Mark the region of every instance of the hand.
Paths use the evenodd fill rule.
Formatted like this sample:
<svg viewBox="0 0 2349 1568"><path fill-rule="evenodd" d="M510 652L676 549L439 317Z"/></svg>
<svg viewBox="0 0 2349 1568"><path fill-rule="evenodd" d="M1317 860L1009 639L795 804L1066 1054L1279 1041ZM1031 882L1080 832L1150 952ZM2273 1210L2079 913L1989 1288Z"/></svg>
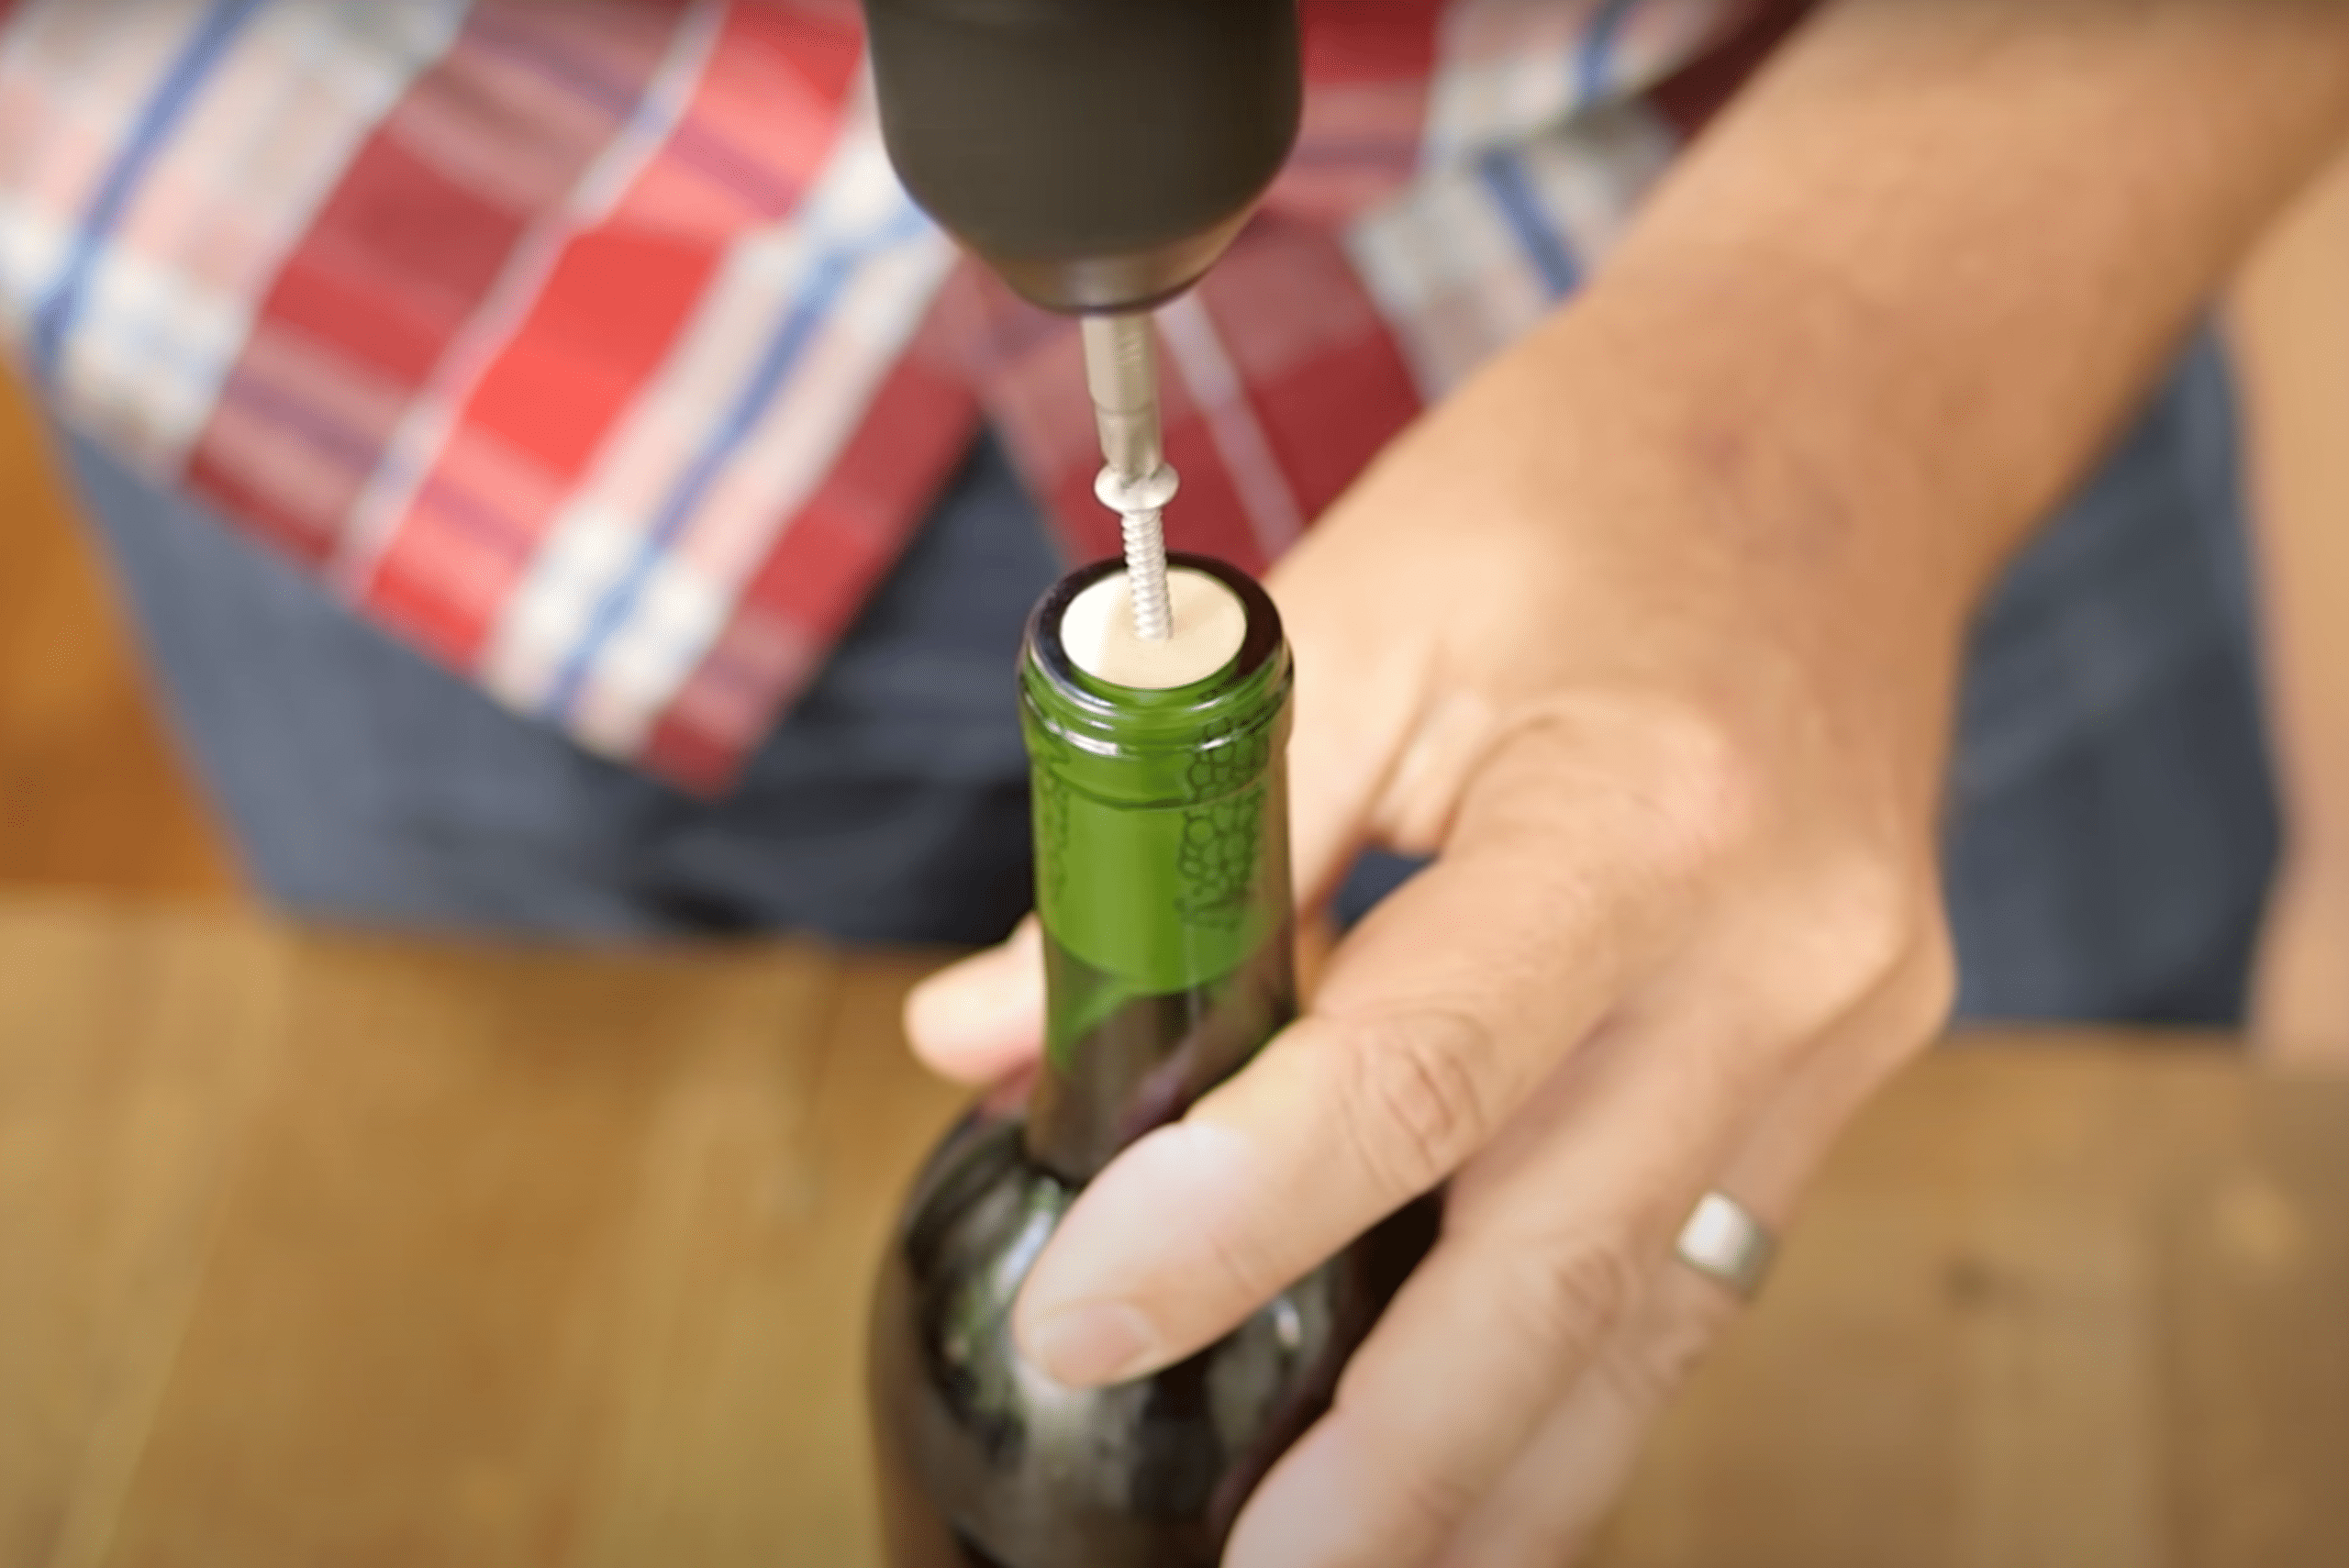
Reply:
<svg viewBox="0 0 2349 1568"><path fill-rule="evenodd" d="M1085 1192L1031 1278L1016 1319L1025 1350L1070 1384L1137 1376L1190 1353L1408 1198L1453 1178L1443 1239L1348 1370L1331 1412L1274 1472L1241 1521L1228 1561L1238 1568L1553 1562L1601 1517L1651 1417L1732 1312L1725 1292L1669 1261L1675 1231L1703 1190L1718 1185L1776 1223L1851 1110L1935 1032L1952 993L1931 832L1964 594L1907 566L1893 528L1866 527L1782 473L1722 477L1739 458L1626 406L1599 323L1571 315L1499 362L1397 444L1273 578L1300 668L1292 771L1300 892L1315 904L1364 839L1438 859L1337 948L1305 1018L1179 1124L1144 1138ZM909 1005L909 1032L932 1065L989 1079L1036 1051L1041 996L1032 936L929 984Z"/></svg>
<svg viewBox="0 0 2349 1568"><path fill-rule="evenodd" d="M1678 1224L1709 1185L1779 1224L1842 1122L1936 1029L1952 991L1931 831L1963 622L1998 560L2076 479L2254 235L2349 130L2349 7L1932 6L1841 0L1819 13L1682 162L1583 297L1401 439L1275 575L1301 672L1292 762L1300 878L1314 900L1364 839L1441 857L1339 946L1305 1018L1184 1120L1139 1142L1085 1191L1029 1281L1015 1324L1028 1352L1073 1383L1141 1373L1199 1346L1411 1195L1453 1176L1444 1237L1347 1371L1331 1413L1275 1468L1240 1521L1228 1560L1239 1568L1552 1563L1593 1529L1656 1407L1731 1314L1721 1295L1668 1261ZM985 1078L1033 1051L1041 1010L1034 955L1015 946L918 995L908 1024L933 1063Z"/></svg>
<svg viewBox="0 0 2349 1568"><path fill-rule="evenodd" d="M2251 1009L2251 1038L2264 1062L2287 1068L2335 1072L2349 1069L2349 878L2298 859L2288 861L2279 875L2263 929Z"/></svg>

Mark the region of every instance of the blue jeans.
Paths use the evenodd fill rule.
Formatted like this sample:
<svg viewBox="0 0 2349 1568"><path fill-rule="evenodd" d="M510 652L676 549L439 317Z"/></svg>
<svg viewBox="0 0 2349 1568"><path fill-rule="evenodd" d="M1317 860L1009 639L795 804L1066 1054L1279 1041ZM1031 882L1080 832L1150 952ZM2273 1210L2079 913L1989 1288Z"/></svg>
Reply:
<svg viewBox="0 0 2349 1568"><path fill-rule="evenodd" d="M708 804L582 752L558 733L514 717L334 605L311 583L78 439L66 438L72 470L132 606L174 726L257 884L289 911L340 921L595 939L798 929L849 940L981 941L1004 932L1029 901L1025 772L1014 707L1013 662L1026 609L1060 570L1029 501L992 441L978 444L915 542L732 795ZM2228 392L2221 356L2208 341L2197 345L2100 472L2017 563L1980 621L1971 660L1950 799L1946 874L1969 1016L2218 1022L2237 1014L2277 834L2262 735ZM1348 895L1357 911L1409 868L1368 863Z"/></svg>

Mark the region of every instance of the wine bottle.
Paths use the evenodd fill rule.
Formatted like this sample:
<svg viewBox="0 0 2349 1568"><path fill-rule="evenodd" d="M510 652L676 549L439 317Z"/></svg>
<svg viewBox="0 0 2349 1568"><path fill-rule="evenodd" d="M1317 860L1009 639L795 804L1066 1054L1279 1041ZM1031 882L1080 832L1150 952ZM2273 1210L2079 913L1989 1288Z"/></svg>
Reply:
<svg viewBox="0 0 2349 1568"><path fill-rule="evenodd" d="M1326 1407L1343 1363L1434 1237L1433 1202L1414 1204L1284 1291L1222 1340L1152 1377L1094 1391L1063 1388L1022 1359L1012 1341L1008 1318L1022 1282L1077 1194L1121 1149L1172 1120L1244 1063L1296 1015L1285 753L1292 683L1291 658L1271 598L1244 573L1202 557L1174 556L1175 573L1203 573L1242 614L1236 653L1207 677L1163 691L1110 684L1082 668L1062 635L1073 604L1119 569L1114 561L1078 571L1048 593L1030 618L1020 665L1023 723L1033 778L1037 907L1044 937L1046 1051L1030 1089L985 1098L947 1136L920 1172L884 1259L871 1324L868 1377L891 1568L1213 1568L1242 1504L1273 1463Z"/></svg>

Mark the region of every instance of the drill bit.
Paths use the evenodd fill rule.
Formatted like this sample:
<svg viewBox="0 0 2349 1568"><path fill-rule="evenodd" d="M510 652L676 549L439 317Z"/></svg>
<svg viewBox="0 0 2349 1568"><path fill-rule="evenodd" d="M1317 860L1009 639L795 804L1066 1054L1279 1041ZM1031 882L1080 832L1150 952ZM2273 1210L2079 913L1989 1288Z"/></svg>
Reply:
<svg viewBox="0 0 2349 1568"><path fill-rule="evenodd" d="M1082 323L1086 374L1106 463L1095 485L1097 498L1122 517L1125 557L1137 635L1145 641L1164 641L1173 634L1162 512L1177 490L1177 478L1163 455L1154 341L1147 313L1086 317Z"/></svg>

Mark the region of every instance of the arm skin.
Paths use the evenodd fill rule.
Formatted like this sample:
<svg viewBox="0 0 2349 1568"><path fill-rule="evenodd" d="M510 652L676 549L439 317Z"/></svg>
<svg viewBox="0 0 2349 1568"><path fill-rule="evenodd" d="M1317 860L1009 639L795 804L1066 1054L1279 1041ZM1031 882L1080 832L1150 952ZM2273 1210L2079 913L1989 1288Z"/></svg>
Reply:
<svg viewBox="0 0 2349 1568"><path fill-rule="evenodd" d="M1670 1262L1671 1238L1699 1192L1717 1185L1780 1223L1847 1117L1938 1030L1952 990L1935 863L1936 814L1964 628L1999 565L2108 442L2254 238L2349 131L2349 6L2274 0L1843 0L1815 16L1690 154L1586 293L1399 439L1274 576L1301 667L1292 763L1300 882L1318 893L1364 839L1441 855L1333 951L1308 1016L1184 1120L1137 1143L1080 1198L1024 1291L1016 1324L1030 1355L1072 1384L1140 1373L1206 1342L1407 1195L1451 1178L1444 1238L1348 1370L1333 1410L1276 1468L1239 1524L1233 1568L1555 1563L1594 1528L1668 1392L1732 1314L1725 1295ZM908 1008L917 1047L945 1071L986 1078L1034 1051L1040 1006L1032 951L1019 943L932 982Z"/></svg>
<svg viewBox="0 0 2349 1568"><path fill-rule="evenodd" d="M1598 353L1648 395L1659 429L1739 508L1829 550L1875 589L1976 601L2007 556L2088 468L2270 219L2318 170L2349 125L2349 12L2319 4L2226 4L2199 0L1847 0L1819 19L1687 162L1580 311L1565 311L1527 354L1568 364Z"/></svg>
<svg viewBox="0 0 2349 1568"><path fill-rule="evenodd" d="M2253 1008L2254 1038L2270 1060L2337 1069L2349 1064L2349 160L2339 161L2262 245L2234 289L2232 324L2240 387L2247 412L2254 520L2261 548L2263 615L2272 725L2290 831L2288 851L2265 931Z"/></svg>

